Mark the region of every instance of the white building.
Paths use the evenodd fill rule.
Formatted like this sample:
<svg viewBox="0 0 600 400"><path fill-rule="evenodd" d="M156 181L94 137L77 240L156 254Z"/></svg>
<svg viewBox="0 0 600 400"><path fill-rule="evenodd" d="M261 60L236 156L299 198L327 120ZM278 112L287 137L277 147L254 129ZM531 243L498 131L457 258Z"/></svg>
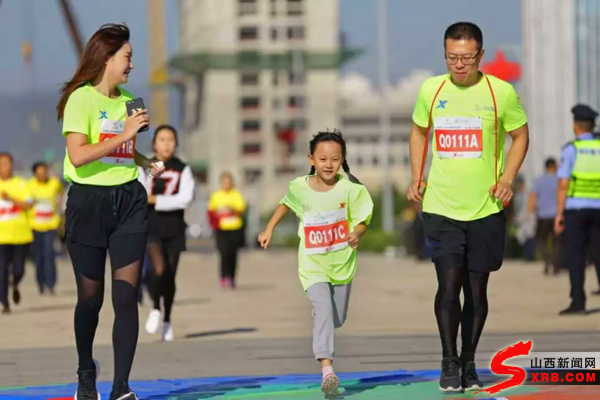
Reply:
<svg viewBox="0 0 600 400"><path fill-rule="evenodd" d="M267 210L283 193L288 182L292 177L309 170L306 156L309 140L316 131L337 127L339 121L338 96L338 69L342 62L353 54L340 48L338 0L183 0L181 4L180 53L171 60L171 66L184 73L184 132L181 139L182 155L198 170L205 170L209 190L216 189L220 172L231 171L237 179L238 185L252 196L251 192L263 200L260 207ZM294 127L297 137L293 146L288 146L279 136L283 128Z"/></svg>
<svg viewBox="0 0 600 400"><path fill-rule="evenodd" d="M184 126L180 139L180 150L183 156L204 179L199 189L204 197L218 187L220 172L231 171L236 178L236 182L251 205L250 234L257 233L259 215L270 212L284 193L290 180L310 170L306 157L309 139L320 130L340 128L348 142L348 161L353 173L372 190L379 190L383 178L379 124L380 97L367 80L359 76L349 76L339 81L339 67L356 53L343 47L340 40L339 21L339 2L335 0L181 0L179 53L171 59L170 65L181 73ZM392 117L392 176L397 187L405 188L410 180L408 144L412 113L420 85L432 74L426 71L418 71L390 89L388 95ZM297 135L292 147L281 140L280 133L291 126ZM190 220L201 221L204 215L204 204L190 212Z"/></svg>
<svg viewBox="0 0 600 400"><path fill-rule="evenodd" d="M600 105L600 0L522 0L523 50L524 75L523 94L529 118L531 142L526 168L529 179L542 173L545 158L549 156L559 157L561 148L566 143L574 138L571 109L577 102L585 103L598 110Z"/></svg>
<svg viewBox="0 0 600 400"><path fill-rule="evenodd" d="M375 91L367 79L359 75L349 75L341 80L341 118L340 127L347 142L348 162L352 172L366 185L370 188L377 189L381 187L383 182L381 136L380 124L381 94ZM395 86L390 88L387 95L391 112L391 146L390 167L392 171L393 183L398 188L406 188L410 183L411 178L409 152L409 140L412 124L412 115L421 84L433 74L428 71L414 71L411 75L401 81Z"/></svg>

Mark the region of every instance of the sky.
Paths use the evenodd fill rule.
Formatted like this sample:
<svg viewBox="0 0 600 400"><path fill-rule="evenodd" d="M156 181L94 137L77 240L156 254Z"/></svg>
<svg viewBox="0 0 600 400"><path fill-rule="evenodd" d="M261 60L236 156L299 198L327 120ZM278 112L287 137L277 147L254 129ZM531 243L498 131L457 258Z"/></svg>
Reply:
<svg viewBox="0 0 600 400"><path fill-rule="evenodd" d="M443 35L448 26L457 21L470 21L476 23L483 31L487 60L491 60L497 49L517 46L521 45L521 0L505 0L499 1L479 0L388 0L389 50L389 80L396 83L400 78L407 76L413 69L428 69L437 74L446 72L443 56ZM343 73L357 72L370 78L375 84L378 80L377 53L377 9L375 0L341 0L341 29L345 33L349 46L363 48L363 56L344 66Z"/></svg>
<svg viewBox="0 0 600 400"><path fill-rule="evenodd" d="M449 24L461 20L473 21L482 28L489 58L500 47L521 44L520 0L487 1L483 0L388 0L390 81L396 81L414 69L428 69L443 73L442 39L444 31ZM4 94L26 93L32 89L52 90L72 73L76 61L74 49L67 32L57 0L3 0L0 6L0 47L3 52L0 74L0 86ZM136 69L130 82L131 86L144 86L147 75L146 0L72 0L72 5L84 38L88 39L98 27L106 22L125 22L131 27ZM363 55L344 66L343 72L357 72L377 81L377 39L376 0L340 0L341 30L346 34L348 46L362 48ZM169 53L177 52L177 0L167 0L166 14L169 38ZM21 42L32 39L34 50L34 68L23 68L21 53Z"/></svg>
<svg viewBox="0 0 600 400"><path fill-rule="evenodd" d="M0 5L0 47L2 54L0 65L0 117L4 122L0 135L5 138L4 145L30 156L32 151L38 158L45 147L63 147L52 109L56 101L60 84L71 77L76 65L75 52L61 13L58 0L1 0ZM393 85L416 69L426 69L438 74L445 71L442 42L444 30L452 23L461 20L469 20L478 24L484 32L484 44L489 61L498 48L518 48L521 42L521 23L520 0L493 1L489 0L388 0L389 32L389 79ZM147 13L145 0L70 0L82 34L86 41L104 22L124 22L131 28L135 70L132 74L127 88L138 96L147 98ZM342 69L342 75L357 73L365 76L378 87L376 0L340 0L340 29L345 34L347 46L363 49L362 55L347 63ZM178 15L178 0L166 0L166 15L168 38L168 50L171 55L177 53ZM21 137L7 134L12 131L24 132L29 130L28 116L31 109L40 109L42 130L39 136ZM25 65L21 55L21 46L24 41L31 41L33 46L33 63ZM172 115L175 119L179 114L173 111Z"/></svg>

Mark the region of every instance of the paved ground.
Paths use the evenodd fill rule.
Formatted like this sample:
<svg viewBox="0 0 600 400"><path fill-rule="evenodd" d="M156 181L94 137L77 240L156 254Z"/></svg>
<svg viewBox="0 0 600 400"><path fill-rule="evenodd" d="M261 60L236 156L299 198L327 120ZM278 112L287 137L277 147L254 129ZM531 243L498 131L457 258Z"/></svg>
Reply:
<svg viewBox="0 0 600 400"><path fill-rule="evenodd" d="M312 358L310 342L311 326L310 306L297 279L295 252L253 251L243 254L240 268L239 289L234 292L220 289L217 284L217 257L212 254L188 253L183 257L178 280L178 291L173 320L177 341L171 343L160 343L159 338L142 332L132 376L133 380L145 380L232 376L279 376L287 374L313 374L319 370ZM354 285L347 324L338 331L336 369L341 372L389 371L387 377L403 388L404 381L390 371L439 369L440 346L433 311L432 301L436 288L435 275L431 264L364 254L360 256L358 275ZM558 317L556 312L568 305L568 276L542 277L540 265L509 262L490 281L490 314L478 356L478 367L487 368L491 356L499 350L520 340L534 340L534 351L598 351L599 314L593 312L586 316ZM23 302L12 315L0 317L0 386L39 385L73 381L76 364L72 323L75 288L68 260L60 263L60 286L56 297L40 297L36 292L33 269L29 267L23 286ZM112 316L109 284L96 340L96 355L103 367L100 380L111 380L112 368L111 331ZM600 309L600 297L589 297L590 310ZM596 279L590 270L587 288L589 292L596 289ZM0 391L0 398L39 398L32 395L21 397ZM141 311L142 325L149 310L147 301ZM208 398L191 396L163 398ZM237 398L264 398L246 395ZM348 380L363 378L349 375Z"/></svg>

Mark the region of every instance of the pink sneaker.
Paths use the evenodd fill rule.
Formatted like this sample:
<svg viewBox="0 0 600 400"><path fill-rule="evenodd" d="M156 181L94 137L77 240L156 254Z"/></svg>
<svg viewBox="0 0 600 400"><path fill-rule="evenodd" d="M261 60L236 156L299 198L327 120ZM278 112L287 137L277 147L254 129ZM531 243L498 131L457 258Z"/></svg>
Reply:
<svg viewBox="0 0 600 400"><path fill-rule="evenodd" d="M324 395L325 399L334 399L340 395L338 390L340 383L340 381L336 374L332 372L323 378L322 382L321 389Z"/></svg>
<svg viewBox="0 0 600 400"><path fill-rule="evenodd" d="M232 289L236 289L236 285L235 281L231 278L226 279L228 280L229 287Z"/></svg>
<svg viewBox="0 0 600 400"><path fill-rule="evenodd" d="M227 278L223 277L224 278L220 278L220 286L223 288L227 288L228 286L228 282Z"/></svg>

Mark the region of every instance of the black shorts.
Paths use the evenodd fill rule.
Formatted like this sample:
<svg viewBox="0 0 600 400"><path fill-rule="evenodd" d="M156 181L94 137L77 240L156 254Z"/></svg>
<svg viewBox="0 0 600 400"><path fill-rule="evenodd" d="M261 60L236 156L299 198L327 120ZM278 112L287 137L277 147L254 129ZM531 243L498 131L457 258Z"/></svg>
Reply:
<svg viewBox="0 0 600 400"><path fill-rule="evenodd" d="M161 237L157 235L149 234L148 239L148 244L152 243L157 244L164 248L168 254L173 254L180 253L186 250L186 239L185 235L181 235L173 237Z"/></svg>
<svg viewBox="0 0 600 400"><path fill-rule="evenodd" d="M147 193L139 181L135 180L119 186L100 186L73 184L69 191L66 207L66 235L67 241L78 243L83 245L108 248L110 238L135 233L146 233L148 229L147 208Z"/></svg>
<svg viewBox="0 0 600 400"><path fill-rule="evenodd" d="M96 280L101 279L104 275L106 252L109 251L113 270L126 266L136 261L143 260L147 238L148 223L147 216L147 194L143 186L136 180L117 186L100 186L73 184L69 191L65 216L66 241L74 268L88 278Z"/></svg>
<svg viewBox="0 0 600 400"><path fill-rule="evenodd" d="M430 240L432 247L432 258L434 262L440 257L448 255L454 255L453 266L466 266L468 270L476 272L490 272L499 270L502 265L504 254L506 235L506 219L504 211L473 221L459 221L435 214L423 213L425 235Z"/></svg>

